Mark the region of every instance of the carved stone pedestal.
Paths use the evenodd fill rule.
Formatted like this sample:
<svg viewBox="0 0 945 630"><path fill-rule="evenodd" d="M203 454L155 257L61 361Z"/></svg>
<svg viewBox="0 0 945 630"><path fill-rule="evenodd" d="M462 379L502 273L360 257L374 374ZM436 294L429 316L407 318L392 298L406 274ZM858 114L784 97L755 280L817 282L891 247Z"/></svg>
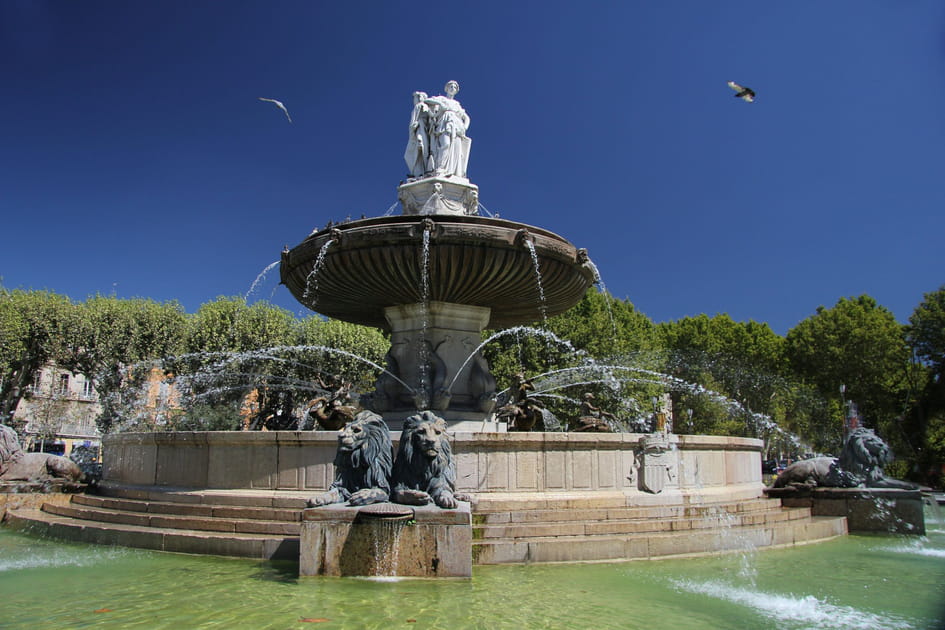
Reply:
<svg viewBox="0 0 945 630"><path fill-rule="evenodd" d="M483 356L476 350L481 342L481 332L489 322L490 308L433 301L426 304L412 304L388 307L383 309L391 331L391 348L387 356L387 368L396 378L384 372L378 379L375 392L363 398L363 403L389 420L399 420L398 411L410 415L418 409L431 409L452 424L461 420L482 422L494 409L495 381Z"/></svg>
<svg viewBox="0 0 945 630"><path fill-rule="evenodd" d="M908 535L926 535L923 496L919 490L911 490L880 488L837 488L823 487L807 488L790 486L782 488L767 488L764 493L770 498L780 498L784 507L809 507L813 516L846 516L849 532L875 532Z"/></svg>
<svg viewBox="0 0 945 630"><path fill-rule="evenodd" d="M403 207L403 215L474 215L478 213L478 187L464 178L456 177L429 177L402 184L398 189L398 197Z"/></svg>
<svg viewBox="0 0 945 630"><path fill-rule="evenodd" d="M359 576L472 577L472 538L470 505L461 501L456 509L446 510L430 505L412 508L415 516L409 520L391 520L361 517L362 508L337 505L306 509L303 513L300 541L300 576Z"/></svg>

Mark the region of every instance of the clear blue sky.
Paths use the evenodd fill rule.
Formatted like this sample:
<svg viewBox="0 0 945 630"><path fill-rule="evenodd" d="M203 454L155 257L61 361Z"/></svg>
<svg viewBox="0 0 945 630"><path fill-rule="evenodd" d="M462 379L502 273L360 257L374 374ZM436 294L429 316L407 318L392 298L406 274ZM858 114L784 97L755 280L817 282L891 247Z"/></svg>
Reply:
<svg viewBox="0 0 945 630"><path fill-rule="evenodd" d="M469 174L486 209L505 218L547 228L588 249L612 295L629 300L658 323L704 312L766 322L779 334L840 297L869 293L904 323L924 294L945 284L945 4L940 0L515 2L141 1L1 0L0 10L0 280L5 288L48 289L80 299L96 293L180 301L189 312L219 295L245 295L259 272L328 219L383 215L396 200L413 90L440 93L447 79L460 82L459 99L471 117ZM302 312L273 271L252 296ZM733 98L728 79L748 85L759 95L752 105ZM279 111L257 97L282 99L293 117L291 125Z"/></svg>

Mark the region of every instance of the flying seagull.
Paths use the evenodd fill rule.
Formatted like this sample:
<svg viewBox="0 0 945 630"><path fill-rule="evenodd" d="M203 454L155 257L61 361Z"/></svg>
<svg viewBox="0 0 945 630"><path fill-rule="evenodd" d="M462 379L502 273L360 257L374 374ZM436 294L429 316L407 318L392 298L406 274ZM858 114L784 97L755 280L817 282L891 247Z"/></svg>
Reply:
<svg viewBox="0 0 945 630"><path fill-rule="evenodd" d="M747 102L753 102L756 93L750 88L741 86L733 81L729 81L727 84L730 88L736 91L735 97L740 98Z"/></svg>
<svg viewBox="0 0 945 630"><path fill-rule="evenodd" d="M288 111L282 102L274 99L259 97L259 100L273 103L274 104L285 113L290 124L292 121Z"/></svg>

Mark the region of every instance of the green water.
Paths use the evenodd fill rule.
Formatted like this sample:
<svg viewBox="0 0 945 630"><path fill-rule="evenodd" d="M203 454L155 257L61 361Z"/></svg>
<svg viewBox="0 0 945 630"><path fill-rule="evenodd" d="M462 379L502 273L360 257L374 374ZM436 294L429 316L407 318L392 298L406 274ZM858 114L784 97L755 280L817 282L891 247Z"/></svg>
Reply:
<svg viewBox="0 0 945 630"><path fill-rule="evenodd" d="M409 629L594 628L647 629L802 628L945 628L945 524L930 518L927 537L851 536L815 545L702 559L647 561L607 564L476 567L472 580L408 580L383 582L346 578L298 578L296 565L151 552L130 549L72 544L34 538L0 529L0 629L142 628Z"/></svg>

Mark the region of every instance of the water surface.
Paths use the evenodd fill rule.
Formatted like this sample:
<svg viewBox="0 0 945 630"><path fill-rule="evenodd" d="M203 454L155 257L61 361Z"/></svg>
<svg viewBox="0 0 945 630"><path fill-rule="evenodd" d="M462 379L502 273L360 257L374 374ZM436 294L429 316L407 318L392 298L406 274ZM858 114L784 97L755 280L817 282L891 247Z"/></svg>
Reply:
<svg viewBox="0 0 945 630"><path fill-rule="evenodd" d="M34 538L0 528L0 627L5 629L70 628L323 628L494 629L510 628L716 629L737 628L921 629L945 627L945 525L934 517L927 520L927 537L853 536L802 547L687 560L637 561L627 563L475 567L472 580L373 580L345 578L298 578L296 564L184 555L75 544Z"/></svg>

